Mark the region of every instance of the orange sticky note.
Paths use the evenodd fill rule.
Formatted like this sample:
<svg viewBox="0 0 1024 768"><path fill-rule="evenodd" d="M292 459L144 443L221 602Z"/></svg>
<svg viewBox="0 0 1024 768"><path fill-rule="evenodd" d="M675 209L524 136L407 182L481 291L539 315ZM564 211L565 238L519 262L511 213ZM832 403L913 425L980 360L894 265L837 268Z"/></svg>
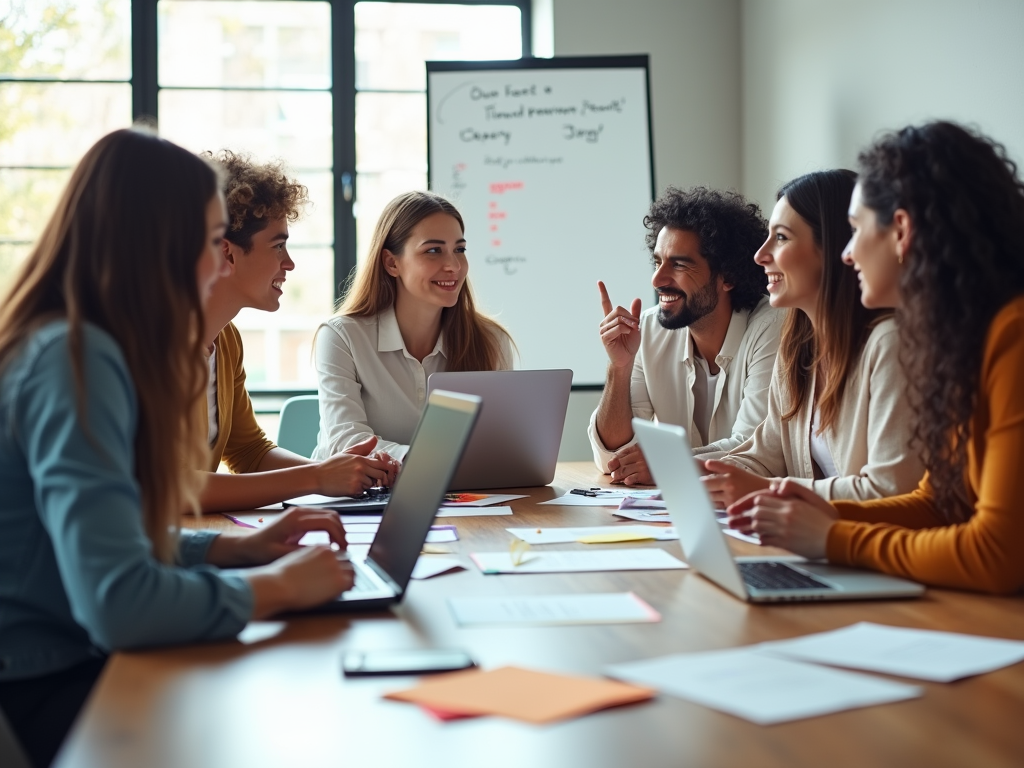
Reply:
<svg viewBox="0 0 1024 768"><path fill-rule="evenodd" d="M469 715L499 715L536 724L553 722L615 706L649 700L656 694L653 689L608 680L555 674L512 667L504 667L490 671L470 670L431 677L413 688L387 694L384 698L415 703L432 710Z"/></svg>

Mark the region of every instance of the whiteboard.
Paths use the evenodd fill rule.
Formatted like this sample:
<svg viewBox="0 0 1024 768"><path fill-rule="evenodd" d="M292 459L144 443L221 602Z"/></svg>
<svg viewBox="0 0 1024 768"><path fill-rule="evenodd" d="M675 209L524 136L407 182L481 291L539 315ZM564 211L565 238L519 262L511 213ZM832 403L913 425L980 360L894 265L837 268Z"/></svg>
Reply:
<svg viewBox="0 0 1024 768"><path fill-rule="evenodd" d="M654 296L650 281L653 271L645 244L643 220L654 196L647 55L487 62L427 62L429 188L452 199L465 219L470 281L482 311L497 318L511 333L519 349L523 369L571 368L574 386L603 384L608 360L597 331L602 315L596 281L605 280L613 302L625 306L637 296L649 307Z"/></svg>

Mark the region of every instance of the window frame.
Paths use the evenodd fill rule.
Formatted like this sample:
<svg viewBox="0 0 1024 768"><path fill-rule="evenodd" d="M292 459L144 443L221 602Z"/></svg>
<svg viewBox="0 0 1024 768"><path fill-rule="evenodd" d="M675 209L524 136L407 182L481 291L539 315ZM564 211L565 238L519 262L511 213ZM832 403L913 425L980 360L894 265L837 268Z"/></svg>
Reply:
<svg viewBox="0 0 1024 768"><path fill-rule="evenodd" d="M355 124L356 90L355 29L354 6L358 0L297 0L301 2L328 2L331 8L331 34L332 80L331 84L333 153L332 163L334 203L334 296L336 301L342 297L344 287L357 262L354 204L358 196L356 185L356 141ZM146 119L159 120L158 107L159 92L157 34L157 0L131 0L131 79L133 120ZM531 0L394 0L386 0L390 2L413 2L419 4L499 5L518 7L521 14L523 58L532 56L531 31L532 26Z"/></svg>

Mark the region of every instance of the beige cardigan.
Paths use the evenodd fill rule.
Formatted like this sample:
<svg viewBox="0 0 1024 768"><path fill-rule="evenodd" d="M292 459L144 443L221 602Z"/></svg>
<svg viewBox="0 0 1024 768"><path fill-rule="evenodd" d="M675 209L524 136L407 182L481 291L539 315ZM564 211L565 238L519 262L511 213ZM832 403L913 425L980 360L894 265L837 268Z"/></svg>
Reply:
<svg viewBox="0 0 1024 768"><path fill-rule="evenodd" d="M810 448L810 433L813 411L811 399L787 422L781 422L787 401L777 360L769 391L768 415L749 440L721 459L764 477L791 477L828 500L863 500L887 497L912 491L925 473L919 456L909 448L913 421L905 397L905 383L898 359L898 333L894 320L890 318L879 323L872 331L856 364L849 374L836 424L824 434L839 476L815 480ZM810 391L814 391L813 376Z"/></svg>

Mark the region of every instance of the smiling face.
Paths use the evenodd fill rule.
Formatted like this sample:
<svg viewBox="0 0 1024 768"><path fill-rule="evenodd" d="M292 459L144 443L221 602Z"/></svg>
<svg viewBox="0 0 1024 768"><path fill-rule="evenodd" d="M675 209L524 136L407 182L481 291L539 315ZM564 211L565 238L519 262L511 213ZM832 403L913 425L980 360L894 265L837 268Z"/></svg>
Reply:
<svg viewBox="0 0 1024 768"><path fill-rule="evenodd" d="M731 288L720 275L713 276L708 261L700 254L700 239L693 231L664 227L658 234L652 258L655 268L652 283L658 293L659 307L658 320L665 329L677 329L689 326L713 312Z"/></svg>
<svg viewBox="0 0 1024 768"><path fill-rule="evenodd" d="M202 307L206 309L215 285L228 271L222 253L222 244L227 222L227 214L223 194L217 193L209 202L206 209L206 237L205 244L196 266L197 287Z"/></svg>
<svg viewBox="0 0 1024 768"><path fill-rule="evenodd" d="M232 266L232 273L229 279L232 290L236 293L241 306L273 312L279 308L284 285L287 275L295 266L288 253L286 245L289 236L287 220L283 217L272 221L264 229L252 235L252 247L248 252L234 243L228 243L226 257Z"/></svg>
<svg viewBox="0 0 1024 768"><path fill-rule="evenodd" d="M899 282L901 265L900 260L900 245L899 226L883 227L879 225L876 212L863 204L860 183L853 190L849 210L849 219L853 232L852 237L843 252L843 261L857 270L861 291L861 301L866 308L881 308L896 307L900 305ZM906 218L901 210L896 212Z"/></svg>
<svg viewBox="0 0 1024 768"><path fill-rule="evenodd" d="M813 319L816 312L822 282L823 258L820 246L815 242L812 228L790 205L785 197L781 197L776 204L769 221L769 237L755 255L754 260L766 270L770 304L775 308L799 308Z"/></svg>
<svg viewBox="0 0 1024 768"><path fill-rule="evenodd" d="M438 212L428 216L415 225L401 252L397 255L386 249L383 253L384 269L396 279L398 301L413 301L440 308L455 306L468 272L465 236L457 220L446 213Z"/></svg>

